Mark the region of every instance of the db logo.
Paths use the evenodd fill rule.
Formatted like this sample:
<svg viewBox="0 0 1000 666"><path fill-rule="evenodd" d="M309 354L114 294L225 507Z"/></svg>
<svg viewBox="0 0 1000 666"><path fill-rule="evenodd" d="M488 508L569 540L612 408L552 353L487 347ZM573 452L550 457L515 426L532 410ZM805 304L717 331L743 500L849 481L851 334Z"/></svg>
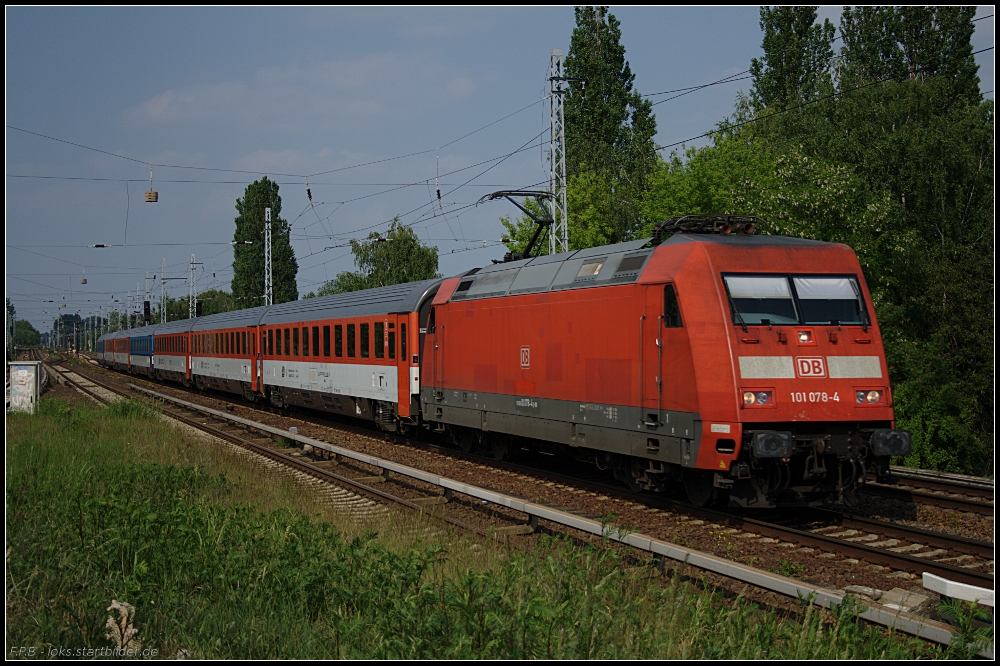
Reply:
<svg viewBox="0 0 1000 666"><path fill-rule="evenodd" d="M798 377L825 377L826 373L824 361L823 357L796 357L796 366Z"/></svg>
<svg viewBox="0 0 1000 666"><path fill-rule="evenodd" d="M520 349L520 364L522 368L530 368L530 346L522 346Z"/></svg>

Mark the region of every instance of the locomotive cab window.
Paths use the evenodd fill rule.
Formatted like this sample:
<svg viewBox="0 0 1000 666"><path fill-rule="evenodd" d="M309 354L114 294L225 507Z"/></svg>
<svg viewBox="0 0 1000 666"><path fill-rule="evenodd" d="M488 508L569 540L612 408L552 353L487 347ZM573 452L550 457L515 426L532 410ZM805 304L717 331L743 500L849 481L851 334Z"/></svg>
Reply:
<svg viewBox="0 0 1000 666"><path fill-rule="evenodd" d="M724 278L733 325L793 325L799 323L798 315L787 278L783 276L745 275L737 276L731 275Z"/></svg>
<svg viewBox="0 0 1000 666"><path fill-rule="evenodd" d="M670 328L677 328L682 327L682 323L676 294L673 285L667 284L664 289L664 311L663 322L665 327Z"/></svg>
<svg viewBox="0 0 1000 666"><path fill-rule="evenodd" d="M794 277L792 281L799 303L804 324L831 325L862 325L867 323L866 316L859 287L854 277L820 277Z"/></svg>

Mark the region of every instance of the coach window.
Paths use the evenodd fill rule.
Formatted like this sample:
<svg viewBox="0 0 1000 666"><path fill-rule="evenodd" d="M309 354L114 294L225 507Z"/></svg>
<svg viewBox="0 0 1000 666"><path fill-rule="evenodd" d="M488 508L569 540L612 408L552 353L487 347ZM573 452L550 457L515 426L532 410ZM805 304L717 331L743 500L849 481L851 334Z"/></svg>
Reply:
<svg viewBox="0 0 1000 666"><path fill-rule="evenodd" d="M402 323L400 329L400 341L401 353L400 355L401 359L405 361L407 358L407 327L406 323Z"/></svg>
<svg viewBox="0 0 1000 666"><path fill-rule="evenodd" d="M396 339L396 333L393 329L388 332L388 351L390 359L396 359L396 349L395 345ZM389 323L390 328L394 326L394 324Z"/></svg>
<svg viewBox="0 0 1000 666"><path fill-rule="evenodd" d="M284 332L284 356L291 356L290 333L290 329L285 327Z"/></svg>
<svg viewBox="0 0 1000 666"><path fill-rule="evenodd" d="M224 343L224 354L227 355L231 354L231 348L232 350L231 343L232 339L231 334L227 332L228 333L223 333Z"/></svg>
<svg viewBox="0 0 1000 666"><path fill-rule="evenodd" d="M682 323L677 299L673 285L666 285L664 291L664 314L663 318L664 326L668 328L682 327Z"/></svg>
<svg viewBox="0 0 1000 666"><path fill-rule="evenodd" d="M355 324L347 324L347 355L351 358L355 357Z"/></svg>
<svg viewBox="0 0 1000 666"><path fill-rule="evenodd" d="M375 339L374 342L374 352L375 358L384 358L385 332L384 322L376 322L374 326Z"/></svg>
<svg viewBox="0 0 1000 666"><path fill-rule="evenodd" d="M267 341L265 347L267 355L274 355L274 347L273 343L274 333L273 329L267 329Z"/></svg>
<svg viewBox="0 0 1000 666"><path fill-rule="evenodd" d="M360 356L363 358L369 358L370 330L370 326L367 322L360 324Z"/></svg>
<svg viewBox="0 0 1000 666"><path fill-rule="evenodd" d="M330 357L330 328L327 324L327 326L323 326L323 357Z"/></svg>
<svg viewBox="0 0 1000 666"><path fill-rule="evenodd" d="M320 356L319 341L319 327L315 325L312 329L312 342L313 356Z"/></svg>
<svg viewBox="0 0 1000 666"><path fill-rule="evenodd" d="M296 328L292 329L292 337L293 345L292 350L294 356L299 356L299 330L296 326Z"/></svg>
<svg viewBox="0 0 1000 666"><path fill-rule="evenodd" d="M243 354L247 354L247 333L248 332L245 331L241 332L242 340L242 348Z"/></svg>
<svg viewBox="0 0 1000 666"><path fill-rule="evenodd" d="M334 344L336 357L343 357L343 329L342 325L335 325L334 330Z"/></svg>
<svg viewBox="0 0 1000 666"><path fill-rule="evenodd" d="M302 327L302 356L307 357L311 354L309 352L310 347L309 344L309 327Z"/></svg>
<svg viewBox="0 0 1000 666"><path fill-rule="evenodd" d="M229 332L230 350L229 354L234 355L238 353L238 335L234 332Z"/></svg>
<svg viewBox="0 0 1000 666"><path fill-rule="evenodd" d="M281 332L281 328L277 329L273 329L276 343L275 348L275 356L282 356L282 349Z"/></svg>

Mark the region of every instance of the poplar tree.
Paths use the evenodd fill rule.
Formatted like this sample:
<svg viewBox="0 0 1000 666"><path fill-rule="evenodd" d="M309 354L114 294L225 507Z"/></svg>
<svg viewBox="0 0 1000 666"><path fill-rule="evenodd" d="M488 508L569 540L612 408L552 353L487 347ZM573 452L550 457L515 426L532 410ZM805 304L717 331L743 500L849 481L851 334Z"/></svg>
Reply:
<svg viewBox="0 0 1000 666"><path fill-rule="evenodd" d="M975 7L845 7L840 28L844 40L838 69L842 88L886 79L928 82L933 79L946 82L949 88L949 97L951 102L978 104L982 98L979 88L978 66L975 62L971 40Z"/></svg>
<svg viewBox="0 0 1000 666"><path fill-rule="evenodd" d="M566 148L568 183L570 245L575 248L620 242L634 237L642 228L641 205L647 189L649 177L658 164L654 141L656 126L651 103L643 98L633 86L635 77L625 57L625 49L621 42L621 23L603 7L576 7L575 12L576 22L565 64L566 76L577 80L571 81L565 98Z"/></svg>
<svg viewBox="0 0 1000 666"><path fill-rule="evenodd" d="M247 186L243 199L236 200L236 208L239 214L235 219L233 277L231 285L236 308L241 309L264 305L264 246L265 208L271 207L271 225L273 293L273 303L281 303L298 299L296 280L298 266L290 241L290 228L288 222L280 216L281 204L278 184L265 177ZM250 240L252 244L240 244Z"/></svg>
<svg viewBox="0 0 1000 666"><path fill-rule="evenodd" d="M835 35L835 28L827 18L822 24L816 24L817 12L815 6L785 6L772 8L760 7L760 26L764 33L762 45L764 52L763 59L751 59L750 72L753 79L751 101L755 107L788 107L813 99L830 86L830 63L834 54L831 45Z"/></svg>

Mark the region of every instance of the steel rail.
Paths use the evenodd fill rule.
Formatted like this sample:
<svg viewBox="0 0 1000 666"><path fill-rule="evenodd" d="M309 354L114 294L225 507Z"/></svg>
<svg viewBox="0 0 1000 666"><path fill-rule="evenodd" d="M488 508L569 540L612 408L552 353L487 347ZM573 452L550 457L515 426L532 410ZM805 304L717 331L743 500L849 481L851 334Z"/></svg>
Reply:
<svg viewBox="0 0 1000 666"><path fill-rule="evenodd" d="M831 590L738 563L724 558L635 533L620 532L606 527L596 518L545 504L525 500L515 496L442 477L404 465L255 422L131 384L130 388L147 395L183 406L187 408L277 435L383 469L385 473L395 473L509 508L529 515L534 526L540 519L606 538L652 553L655 557L671 559L795 598L808 598L822 607L831 608L843 603L846 594L836 590ZM949 625L919 617L897 610L874 604L860 614L864 619L945 645L951 642L954 631ZM802 534L816 540L817 535ZM983 655L992 656L992 649ZM724 520L731 516L720 514Z"/></svg>
<svg viewBox="0 0 1000 666"><path fill-rule="evenodd" d="M418 512L427 513L426 507L367 485L349 477L343 476L317 466L311 463L283 453L234 434L196 420L174 411L163 410L164 415L262 456L312 476L331 483L348 486L352 490L376 500L392 502ZM427 514L437 519L482 536L489 536L489 532L483 529L445 515ZM83 385L60 373L65 381L85 393L106 404L108 401ZM129 397L126 392L86 376L87 380L104 389L125 397Z"/></svg>
<svg viewBox="0 0 1000 666"><path fill-rule="evenodd" d="M631 492L603 482L599 482L506 461L499 461L472 453L466 453L434 444L415 441L392 433L297 414L293 418L370 437L382 437L391 441L406 443L452 457L491 465L497 468L529 475L665 510L684 513L706 520L815 548L836 552L875 564L920 574L926 571L945 578L990 589L994 589L994 575L947 563L937 562L902 553L895 553L860 543L854 543L734 513L699 507L665 497ZM955 537L955 545L966 545L961 537ZM142 392L158 393L141 387L135 387ZM949 539L949 535L939 535L939 539ZM922 541L911 533L911 539ZM198 405L199 409L213 410ZM899 526L900 532L907 528ZM168 396L170 400L181 400Z"/></svg>
<svg viewBox="0 0 1000 666"><path fill-rule="evenodd" d="M488 501L528 514L532 523L536 525L539 518L613 540L652 553L656 557L672 559L791 597L812 599L814 603L828 608L841 604L846 595L840 591L827 589L737 563L717 556L638 534L610 531L596 518L544 504L525 501L521 498L434 475L420 470L245 419L131 384L130 389L188 407L194 410L257 429L369 464L388 472L398 473L457 492ZM945 645L950 643L954 630L948 625L875 604L860 614L864 619ZM652 500L663 506L693 514L700 514L727 524L737 521L740 526L751 526L755 531L776 533L785 538L792 534L802 540L834 546L833 551L845 544L841 541L787 528L707 509L696 509L672 500L616 491L618 497L628 497L647 504ZM596 485L565 476L567 482L577 485ZM927 567L927 561L918 560L921 571ZM981 654L992 658L993 652L991 648ZM516 467L507 463L498 465L510 469ZM961 574L976 573L960 569ZM528 469L529 473L538 474L538 470ZM609 489L605 486L600 486L601 493ZM887 556L876 550L873 555Z"/></svg>
<svg viewBox="0 0 1000 666"><path fill-rule="evenodd" d="M980 515L993 516L995 512L993 504L975 500L956 497L944 496L918 490L914 490L881 484L865 484L860 491L864 493L928 506L980 514ZM957 492L953 487L949 492Z"/></svg>

